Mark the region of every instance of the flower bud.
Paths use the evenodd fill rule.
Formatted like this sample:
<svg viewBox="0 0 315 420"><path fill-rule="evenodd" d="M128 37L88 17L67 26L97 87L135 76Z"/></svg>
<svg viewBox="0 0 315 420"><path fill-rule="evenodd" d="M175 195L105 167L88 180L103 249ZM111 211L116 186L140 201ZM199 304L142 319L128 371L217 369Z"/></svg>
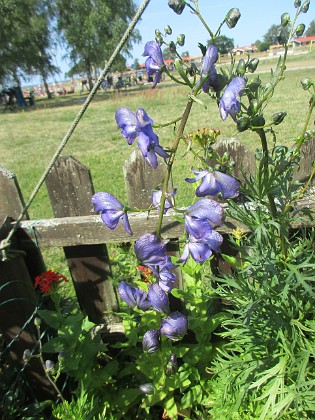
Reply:
<svg viewBox="0 0 315 420"><path fill-rule="evenodd" d="M161 36L161 33L159 29L156 29L155 31L155 35L156 37Z"/></svg>
<svg viewBox="0 0 315 420"><path fill-rule="evenodd" d="M177 38L177 44L180 46L184 46L185 42L185 34L179 34Z"/></svg>
<svg viewBox="0 0 315 420"><path fill-rule="evenodd" d="M162 45L164 41L163 38L163 37L161 34L155 37L155 41L160 45Z"/></svg>
<svg viewBox="0 0 315 420"><path fill-rule="evenodd" d="M45 370L48 372L54 371L53 370L55 366L54 362L50 360L46 360L45 365Z"/></svg>
<svg viewBox="0 0 315 420"><path fill-rule="evenodd" d="M143 350L151 354L155 352L159 349L160 343L160 335L159 330L149 330L144 334L142 343L143 347Z"/></svg>
<svg viewBox="0 0 315 420"><path fill-rule="evenodd" d="M170 26L168 24L164 29L165 34L170 35L172 34L172 30Z"/></svg>
<svg viewBox="0 0 315 420"><path fill-rule="evenodd" d="M195 63L191 63L190 67L187 70L187 71L190 76L194 76L197 72L198 69Z"/></svg>
<svg viewBox="0 0 315 420"><path fill-rule="evenodd" d="M236 70L236 74L239 76L244 76L246 69L246 64L244 59L240 59L237 66Z"/></svg>
<svg viewBox="0 0 315 420"><path fill-rule="evenodd" d="M188 323L186 316L179 312L172 312L168 317L162 320L160 331L162 334L174 341L181 340L186 333L187 333Z"/></svg>
<svg viewBox="0 0 315 420"><path fill-rule="evenodd" d="M174 353L172 353L167 363L166 368L166 375L170 376L174 374L178 370L178 366L176 354Z"/></svg>
<svg viewBox="0 0 315 420"><path fill-rule="evenodd" d="M232 8L227 14L225 18L225 21L228 27L231 29L235 27L237 23L241 16L240 12L238 8Z"/></svg>
<svg viewBox="0 0 315 420"><path fill-rule="evenodd" d="M256 78L252 80L247 84L247 88L252 92L256 92L258 88L261 84L261 81L258 76L257 78Z"/></svg>
<svg viewBox="0 0 315 420"><path fill-rule="evenodd" d="M154 309L159 312L165 313L169 313L170 312L169 305L169 301L168 296L156 282L149 287L148 293L148 297L149 301Z"/></svg>
<svg viewBox="0 0 315 420"><path fill-rule="evenodd" d="M261 127L265 125L265 120L263 116L259 115L256 116L252 118L251 119L251 126L254 127Z"/></svg>
<svg viewBox="0 0 315 420"><path fill-rule="evenodd" d="M237 119L237 130L240 132L242 132L248 129L250 125L250 118L247 116L243 115Z"/></svg>
<svg viewBox="0 0 315 420"><path fill-rule="evenodd" d="M294 3L294 7L297 8L301 6L301 0L295 0Z"/></svg>
<svg viewBox="0 0 315 420"><path fill-rule="evenodd" d="M150 395L154 394L155 388L153 384L151 383L147 383L145 384L141 384L139 388L141 392L145 394Z"/></svg>
<svg viewBox="0 0 315 420"><path fill-rule="evenodd" d="M279 112L272 115L273 124L278 125L282 122L287 114L286 112Z"/></svg>
<svg viewBox="0 0 315 420"><path fill-rule="evenodd" d="M289 13L283 13L281 16L281 26L283 27L287 26L287 25L290 21L290 17Z"/></svg>
<svg viewBox="0 0 315 420"><path fill-rule="evenodd" d="M247 68L249 72L254 73L256 70L259 63L259 59L258 58L255 58L251 59L247 65Z"/></svg>
<svg viewBox="0 0 315 420"><path fill-rule="evenodd" d="M302 23L298 25L295 31L296 36L302 36L305 30L305 25Z"/></svg>
<svg viewBox="0 0 315 420"><path fill-rule="evenodd" d="M37 317L35 317L34 320L34 324L37 328L38 327L41 325L41 319Z"/></svg>
<svg viewBox="0 0 315 420"><path fill-rule="evenodd" d="M176 53L176 46L174 42L172 40L169 45L169 48L170 52L175 53Z"/></svg>
<svg viewBox="0 0 315 420"><path fill-rule="evenodd" d="M180 15L183 11L186 5L185 0L168 0L168 5L176 14Z"/></svg>
<svg viewBox="0 0 315 420"><path fill-rule="evenodd" d="M301 80L301 84L304 90L308 90L313 84L312 80L308 78L305 78Z"/></svg>
<svg viewBox="0 0 315 420"><path fill-rule="evenodd" d="M302 13L307 13L309 9L310 1L311 0L306 0L303 4L300 10L301 10Z"/></svg>
<svg viewBox="0 0 315 420"><path fill-rule="evenodd" d="M23 353L23 359L24 363L27 363L31 358L32 357L31 352L29 349L25 349Z"/></svg>
<svg viewBox="0 0 315 420"><path fill-rule="evenodd" d="M251 100L248 108L248 114L252 116L256 115L258 110L258 105L259 107L258 101L256 99L252 99L254 100Z"/></svg>

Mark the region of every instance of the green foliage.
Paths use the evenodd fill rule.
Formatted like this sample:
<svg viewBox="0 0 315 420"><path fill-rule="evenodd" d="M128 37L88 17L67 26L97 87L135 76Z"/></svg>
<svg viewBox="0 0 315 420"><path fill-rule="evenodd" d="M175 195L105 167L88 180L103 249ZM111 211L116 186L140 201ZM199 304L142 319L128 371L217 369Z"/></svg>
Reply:
<svg viewBox="0 0 315 420"><path fill-rule="evenodd" d="M208 40L207 45L215 45L217 48L218 52L222 54L226 54L232 51L234 47L234 40L224 35L220 35L213 39Z"/></svg>
<svg viewBox="0 0 315 420"><path fill-rule="evenodd" d="M305 33L305 36L315 36L315 19L313 19L310 23Z"/></svg>

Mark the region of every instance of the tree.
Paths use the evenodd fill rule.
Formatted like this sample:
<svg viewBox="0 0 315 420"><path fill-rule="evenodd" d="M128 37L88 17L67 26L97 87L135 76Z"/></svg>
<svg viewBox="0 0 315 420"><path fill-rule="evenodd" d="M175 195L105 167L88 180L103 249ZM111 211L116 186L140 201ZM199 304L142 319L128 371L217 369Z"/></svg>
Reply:
<svg viewBox="0 0 315 420"><path fill-rule="evenodd" d="M234 46L234 39L226 37L228 36L222 35L221 35L217 37L216 36L215 40L211 39L212 40L208 40L207 45L215 45L219 53L223 54L227 54L229 51L233 50Z"/></svg>
<svg viewBox="0 0 315 420"><path fill-rule="evenodd" d="M138 70L140 68L140 64L138 59L136 58L135 57L134 64L134 70Z"/></svg>
<svg viewBox="0 0 315 420"><path fill-rule="evenodd" d="M190 56L189 51L185 51L181 53L181 57L189 57Z"/></svg>
<svg viewBox="0 0 315 420"><path fill-rule="evenodd" d="M163 49L163 56L164 60L174 60L176 57L176 53L172 52L168 46Z"/></svg>
<svg viewBox="0 0 315 420"><path fill-rule="evenodd" d="M289 30L290 32L289 26L283 27L280 25L272 25L268 30L264 36L263 38L264 42L268 43L270 47L270 45L279 44L283 44L287 42L289 35Z"/></svg>
<svg viewBox="0 0 315 420"><path fill-rule="evenodd" d="M95 0L56 0L58 28L63 35L67 48L69 57L73 64L83 68L87 76L90 88L92 88L92 76L93 68L103 67L105 61L109 59L116 46L127 27L128 23L134 15L136 10L136 6L132 0L117 0L113 1ZM122 54L130 56L130 52L133 42L139 42L141 38L138 31L134 31L132 35L127 42ZM119 62L117 62L117 66L121 66L121 57Z"/></svg>
<svg viewBox="0 0 315 420"><path fill-rule="evenodd" d="M311 21L305 33L305 36L315 36L315 19Z"/></svg>
<svg viewBox="0 0 315 420"><path fill-rule="evenodd" d="M2 12L0 16L0 83L13 83L20 84L20 79L25 77L26 74L30 74L39 73L45 81L49 74L57 73L57 68L53 65L53 61L51 51L53 40L51 27L52 15L52 11L49 0L21 0L16 8L16 0L0 0L0 7Z"/></svg>

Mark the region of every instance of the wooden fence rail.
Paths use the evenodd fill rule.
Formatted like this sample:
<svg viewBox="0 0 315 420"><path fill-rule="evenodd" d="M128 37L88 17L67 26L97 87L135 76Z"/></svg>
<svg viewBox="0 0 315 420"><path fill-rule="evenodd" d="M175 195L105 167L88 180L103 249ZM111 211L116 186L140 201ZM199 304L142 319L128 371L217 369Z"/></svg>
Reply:
<svg viewBox="0 0 315 420"><path fill-rule="evenodd" d="M22 354L24 350L36 346L37 340L31 326L25 327L38 303L33 286L34 277L46 269L39 249L46 247L63 247L64 252L82 311L95 323L113 323L115 331L115 317L109 318L103 314L109 311L116 311L119 307L117 296L110 279L111 271L106 243L132 242L145 233L155 233L157 224L158 214L156 210L149 213L129 213L129 219L134 234L131 238L120 225L112 232L103 223L99 215L91 214L92 207L91 200L94 190L90 172L86 167L72 157L60 157L46 180L46 185L55 218L29 221L28 214L20 224L14 239L14 249L22 251L19 257L9 262L0 261L0 330L7 343L11 343L10 354L13 360L23 366ZM152 170L141 156L140 151L135 151L125 166L124 174L129 207L147 208L151 203L151 190L162 182L167 169L162 159L157 170ZM0 166L0 239L4 239L24 205L23 199L15 174ZM228 150L236 164L236 177L241 178L240 166L244 174L249 174L255 166L255 158L235 139L218 141L217 148L221 154ZM297 179L304 180L311 171L315 153L315 139L311 139L305 146L301 153L301 168L296 174ZM50 398L54 393L47 383L40 366L36 365L28 369L30 379L37 391L42 390L42 398ZM183 225L173 218L173 212L169 211L163 220L162 233L163 237L171 239L182 237ZM228 217L218 231L228 233L240 225ZM315 210L315 202L314 195L309 195L299 205ZM314 225L309 218L304 220L298 219L295 226ZM179 251L171 245L167 252L174 255ZM176 287L181 287L180 276ZM20 298L27 295L27 302Z"/></svg>

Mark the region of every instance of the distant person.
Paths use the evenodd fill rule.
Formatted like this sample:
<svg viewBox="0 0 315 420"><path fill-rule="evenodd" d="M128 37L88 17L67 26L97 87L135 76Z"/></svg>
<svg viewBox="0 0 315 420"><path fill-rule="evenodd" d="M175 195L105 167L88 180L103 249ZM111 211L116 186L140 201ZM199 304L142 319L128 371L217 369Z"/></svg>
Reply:
<svg viewBox="0 0 315 420"><path fill-rule="evenodd" d="M89 90L88 87L88 82L86 78L85 78L81 80L81 92L85 91L84 90L85 87L87 91Z"/></svg>

